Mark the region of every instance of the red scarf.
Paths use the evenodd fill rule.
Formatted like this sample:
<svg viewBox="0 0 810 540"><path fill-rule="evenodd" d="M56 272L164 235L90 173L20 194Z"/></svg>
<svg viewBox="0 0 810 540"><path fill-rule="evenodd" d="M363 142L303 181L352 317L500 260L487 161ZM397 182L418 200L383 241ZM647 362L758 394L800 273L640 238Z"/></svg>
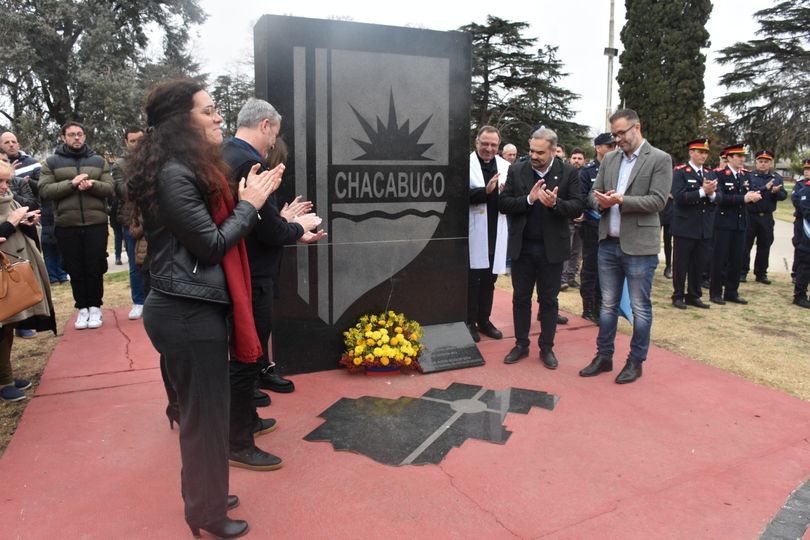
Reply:
<svg viewBox="0 0 810 540"><path fill-rule="evenodd" d="M245 242L243 238L232 248L226 252L221 264L223 268L229 293L233 304L233 319L232 350L235 357L238 361L246 363L255 363L262 354L262 347L256 331L252 308L252 298L250 272ZM235 204L233 197L224 176L219 175L222 195L217 202L212 200L213 220L217 226L221 225L228 217L232 215Z"/></svg>

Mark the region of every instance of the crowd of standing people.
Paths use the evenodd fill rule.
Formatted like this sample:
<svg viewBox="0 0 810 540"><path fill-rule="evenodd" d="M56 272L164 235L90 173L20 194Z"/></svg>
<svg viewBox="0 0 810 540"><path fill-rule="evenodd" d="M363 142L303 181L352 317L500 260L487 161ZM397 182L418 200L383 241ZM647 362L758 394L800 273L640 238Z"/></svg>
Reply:
<svg viewBox="0 0 810 540"><path fill-rule="evenodd" d="M663 238L665 268L662 274L673 283L672 306L677 309L711 307L701 299L704 287L709 289L709 301L717 305L749 303L739 293L739 283L747 279L752 248L756 244L753 272L757 283L768 284L769 251L774 239L774 214L777 204L788 197L781 175L773 172L774 152L765 148L755 153L755 171L744 169L747 147L742 142L724 148L718 168L708 168L710 141L702 136L687 143L689 162L675 166L670 156L643 139L639 115L626 108L610 116L611 131L593 139L595 159L585 165L582 149L574 148L568 160L555 132L543 126L534 126L530 134L528 155L519 159L515 145L506 143L499 157L500 133L493 125L480 127L470 159L469 277L467 326L473 339L479 342L481 334L500 340L504 334L489 320L497 275L511 272L515 346L503 360L510 365L529 356L529 333L532 293L537 291L540 324L539 359L547 369L556 369L559 362L553 350L556 326L563 321L558 309L558 293L568 287L581 289L582 317L599 325L596 356L580 373L584 378L611 371L619 306L624 289L632 310L633 330L630 353L615 382L625 384L639 379L647 354L653 315L650 294ZM810 252L810 158L803 162L804 177L795 182L791 198L794 209L793 305L810 309L807 293ZM575 280L581 254L580 284Z"/></svg>

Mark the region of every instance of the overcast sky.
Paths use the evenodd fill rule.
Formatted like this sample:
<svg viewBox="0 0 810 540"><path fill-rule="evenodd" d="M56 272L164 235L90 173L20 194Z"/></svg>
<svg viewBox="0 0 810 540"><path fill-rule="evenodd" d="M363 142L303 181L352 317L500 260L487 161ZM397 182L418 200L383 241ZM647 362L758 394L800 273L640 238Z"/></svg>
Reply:
<svg viewBox="0 0 810 540"><path fill-rule="evenodd" d="M548 44L559 47L558 54L568 75L560 84L581 96L573 105L577 122L590 126L593 134L601 132L604 125L606 102L607 58L602 54L608 43L610 0L569 0L562 2L507 3L475 0L464 2L465 10L458 9L458 3L418 0L399 2L362 2L349 0L342 2L303 0L285 3L257 0L199 0L209 17L206 23L199 28L194 43L194 54L206 72L215 76L235 69L240 61L252 56L252 27L262 14L290 15L315 18L347 18L356 22L428 28L434 30L453 30L472 21L483 25L490 14L512 21L525 21L531 25L524 36L538 38L538 44ZM726 91L716 83L726 69L716 64L717 51L736 42L753 38L758 27L752 13L774 4L768 0L715 0L712 14L707 26L711 36L711 47L707 50L706 83L706 103L711 104ZM622 50L619 34L624 23L624 0L615 0L615 47ZM618 87L614 80L614 109L618 104ZM619 69L618 57L614 65L614 78ZM252 66L242 66L242 70L252 70Z"/></svg>

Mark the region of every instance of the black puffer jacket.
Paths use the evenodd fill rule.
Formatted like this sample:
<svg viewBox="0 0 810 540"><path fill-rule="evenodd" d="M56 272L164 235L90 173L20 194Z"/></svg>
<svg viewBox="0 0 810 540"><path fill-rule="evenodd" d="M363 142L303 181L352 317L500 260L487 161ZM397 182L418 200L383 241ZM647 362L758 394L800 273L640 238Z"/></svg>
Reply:
<svg viewBox="0 0 810 540"><path fill-rule="evenodd" d="M230 303L224 272L220 263L226 253L251 231L258 221L258 213L252 205L246 202L237 203L232 214L219 227L213 222L210 210L194 174L187 166L175 160L170 160L163 168L158 176L157 193L157 215L144 215L144 226L149 248L151 287L166 294L224 304Z"/></svg>

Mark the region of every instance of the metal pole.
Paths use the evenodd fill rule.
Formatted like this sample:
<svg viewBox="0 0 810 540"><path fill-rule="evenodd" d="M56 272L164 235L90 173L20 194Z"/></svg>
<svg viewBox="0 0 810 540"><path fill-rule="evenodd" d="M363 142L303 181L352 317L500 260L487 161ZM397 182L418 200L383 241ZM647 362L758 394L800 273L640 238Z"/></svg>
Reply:
<svg viewBox="0 0 810 540"><path fill-rule="evenodd" d="M610 0L609 35L609 40L608 47L604 49L604 53L608 58L607 81L607 93L605 119L605 132L610 131L609 118L612 113L612 94L613 72L613 58L618 55L618 50L614 46L614 4L615 0Z"/></svg>

